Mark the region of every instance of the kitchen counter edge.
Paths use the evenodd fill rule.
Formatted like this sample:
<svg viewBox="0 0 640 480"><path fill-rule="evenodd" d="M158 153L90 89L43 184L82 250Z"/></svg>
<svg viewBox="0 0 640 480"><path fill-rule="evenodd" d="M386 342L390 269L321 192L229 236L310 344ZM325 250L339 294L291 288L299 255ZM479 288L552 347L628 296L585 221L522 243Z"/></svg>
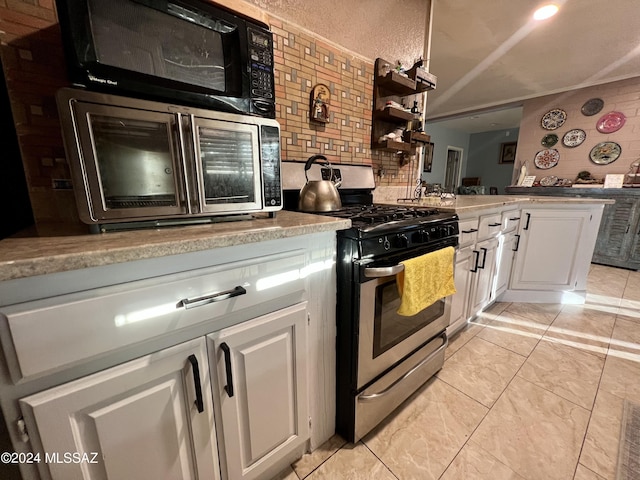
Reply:
<svg viewBox="0 0 640 480"><path fill-rule="evenodd" d="M420 207L432 207L444 212L450 212L460 214L465 214L492 208L525 203L552 203L575 204L610 204L615 203L615 200L606 198L589 198L575 197L569 198L565 197L541 196L503 195L466 195L464 196L458 196L454 199L448 200L429 201L429 197L424 198L420 201L408 202L397 202L397 204Z"/></svg>
<svg viewBox="0 0 640 480"><path fill-rule="evenodd" d="M92 234L18 237L12 237L0 240L0 281L10 280L140 260L201 251L323 232L340 230L350 228L351 220L289 211L279 211L274 218L260 217L252 219L208 224Z"/></svg>

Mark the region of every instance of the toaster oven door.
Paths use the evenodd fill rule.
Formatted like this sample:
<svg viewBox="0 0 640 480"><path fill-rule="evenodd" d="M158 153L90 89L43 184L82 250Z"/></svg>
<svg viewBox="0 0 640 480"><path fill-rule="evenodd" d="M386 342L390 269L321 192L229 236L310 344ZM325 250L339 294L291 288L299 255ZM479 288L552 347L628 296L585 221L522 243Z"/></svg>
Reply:
<svg viewBox="0 0 640 480"><path fill-rule="evenodd" d="M91 103L77 102L74 107L76 128L74 133L65 132L68 147L73 137L75 148L68 148L72 152L71 164L74 175L74 183L84 185L86 209L80 209L81 218L85 210L89 217L81 219L89 223L176 216L187 213L188 206L185 200L184 181L180 162L177 126L177 118L175 114L132 109Z"/></svg>
<svg viewBox="0 0 640 480"><path fill-rule="evenodd" d="M204 213L239 213L261 210L263 206L261 184L259 127L255 124L224 121L195 117L193 130L196 159L199 210Z"/></svg>

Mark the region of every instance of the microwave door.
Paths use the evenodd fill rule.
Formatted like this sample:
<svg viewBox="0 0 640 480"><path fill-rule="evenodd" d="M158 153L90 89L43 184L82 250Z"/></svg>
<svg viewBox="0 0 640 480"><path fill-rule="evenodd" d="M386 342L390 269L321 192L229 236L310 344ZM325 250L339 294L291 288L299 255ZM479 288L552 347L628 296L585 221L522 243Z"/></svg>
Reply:
<svg viewBox="0 0 640 480"><path fill-rule="evenodd" d="M100 221L106 222L111 221L179 216L188 212L180 156L177 118L175 114L139 110L80 102L76 106L79 163L82 167L87 198L93 222Z"/></svg>
<svg viewBox="0 0 640 480"><path fill-rule="evenodd" d="M194 123L194 141L197 158L198 195L200 208L203 213L243 213L261 210L262 204L259 136L258 127L254 125L200 118L195 118Z"/></svg>

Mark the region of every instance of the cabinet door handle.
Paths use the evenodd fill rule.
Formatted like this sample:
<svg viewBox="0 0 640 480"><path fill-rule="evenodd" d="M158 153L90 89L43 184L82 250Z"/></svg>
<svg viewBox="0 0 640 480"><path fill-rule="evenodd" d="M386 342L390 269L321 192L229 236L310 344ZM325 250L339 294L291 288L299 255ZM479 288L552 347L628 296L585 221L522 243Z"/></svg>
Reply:
<svg viewBox="0 0 640 480"><path fill-rule="evenodd" d="M233 380L232 376L231 357L231 353L229 347L224 341L220 346L224 354L225 368L227 385L223 388L231 399L234 395Z"/></svg>
<svg viewBox="0 0 640 480"><path fill-rule="evenodd" d="M526 223L523 229L524 230L528 230L529 228L530 221L531 215L530 213L526 213L527 219L526 218Z"/></svg>
<svg viewBox="0 0 640 480"><path fill-rule="evenodd" d="M463 230L462 233L468 234L477 232L479 230L477 229L471 229L469 230Z"/></svg>
<svg viewBox="0 0 640 480"><path fill-rule="evenodd" d="M472 252L475 256L474 266L470 271L473 273L477 272L478 268L479 256L480 252L476 250L472 250L474 251Z"/></svg>
<svg viewBox="0 0 640 480"><path fill-rule="evenodd" d="M212 303L221 301L238 296L243 295L247 293L246 289L240 286L236 286L235 288L225 291L194 298L193 299L187 298L183 299L178 302L178 307L183 307L186 309L194 308Z"/></svg>
<svg viewBox="0 0 640 480"><path fill-rule="evenodd" d="M517 252L519 248L520 236L519 234L516 234L513 236L517 237L516 240L516 244L512 251Z"/></svg>
<svg viewBox="0 0 640 480"><path fill-rule="evenodd" d="M199 413L203 413L204 409L202 391L201 385L199 368L197 358L194 354L190 354L188 359L192 366L192 370L195 388L196 397L195 404Z"/></svg>
<svg viewBox="0 0 640 480"><path fill-rule="evenodd" d="M490 227L495 227L500 226L503 224L501 223L492 223L487 225Z"/></svg>
<svg viewBox="0 0 640 480"><path fill-rule="evenodd" d="M629 232L630 229L630 225L628 224L626 228L625 234Z"/></svg>
<svg viewBox="0 0 640 480"><path fill-rule="evenodd" d="M482 265L480 266L477 267L483 269L485 268L486 261L487 251L487 249L486 248L481 247L481 249L483 252L483 256Z"/></svg>

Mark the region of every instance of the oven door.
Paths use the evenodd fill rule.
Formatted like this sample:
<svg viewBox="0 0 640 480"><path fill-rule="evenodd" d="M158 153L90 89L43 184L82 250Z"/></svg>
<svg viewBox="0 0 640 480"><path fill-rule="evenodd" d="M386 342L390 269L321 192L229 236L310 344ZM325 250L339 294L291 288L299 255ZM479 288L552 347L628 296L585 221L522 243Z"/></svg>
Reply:
<svg viewBox="0 0 640 480"><path fill-rule="evenodd" d="M75 183L81 219L87 223L132 219L157 218L175 216L187 213L188 207L185 197L184 181L179 151L178 119L175 114L128 108L72 100L74 125L64 111L62 125ZM84 192L78 190L82 184Z"/></svg>
<svg viewBox="0 0 640 480"><path fill-rule="evenodd" d="M230 122L195 117L193 130L197 161L198 195L199 208L202 213L239 213L261 210L262 205L259 129L256 124Z"/></svg>
<svg viewBox="0 0 640 480"><path fill-rule="evenodd" d="M442 333L449 324L450 314L449 302L442 299L413 316L401 316L396 313L400 305L400 299L395 275L404 269L400 263L389 267L364 267L363 276L371 279L360 284L360 306L357 389L360 389L409 355L432 338Z"/></svg>

